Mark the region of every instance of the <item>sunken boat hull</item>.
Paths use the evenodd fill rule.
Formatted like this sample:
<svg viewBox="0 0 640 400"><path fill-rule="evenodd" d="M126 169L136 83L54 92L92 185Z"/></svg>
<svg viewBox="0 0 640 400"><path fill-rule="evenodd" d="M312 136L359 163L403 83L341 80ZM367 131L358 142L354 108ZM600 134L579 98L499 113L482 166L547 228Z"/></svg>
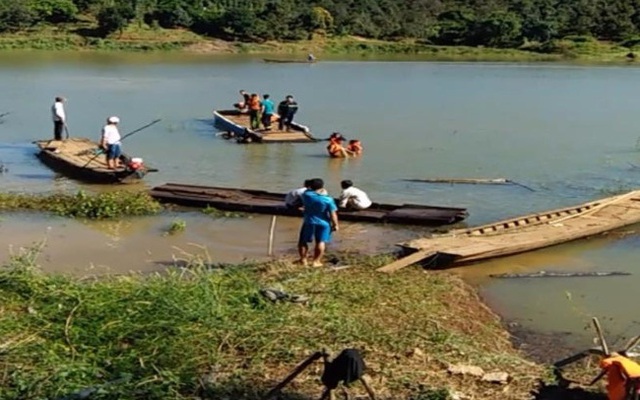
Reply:
<svg viewBox="0 0 640 400"><path fill-rule="evenodd" d="M429 268L442 269L540 249L601 234L630 225L640 223L640 189L620 195L581 204L574 206L527 215L476 227L452 230L448 233L414 240L399 245L410 255L378 270L385 272L392 272L412 264L420 264Z"/></svg>
<svg viewBox="0 0 640 400"><path fill-rule="evenodd" d="M272 130L258 129L250 129L250 119L248 113L237 110L217 110L213 112L214 118L214 125L217 130L226 133L226 138L230 139L234 139L240 143L281 143L285 142L294 143L310 143L318 141L310 132L308 127L295 122L291 123L291 131L282 131L278 130L278 122L272 122Z"/></svg>
<svg viewBox="0 0 640 400"><path fill-rule="evenodd" d="M265 58L262 60L266 63L296 63L309 64L313 64L317 62L315 61L302 60L286 59L269 59Z"/></svg>
<svg viewBox="0 0 640 400"><path fill-rule="evenodd" d="M286 194L255 190L189 185L169 183L152 189L150 195L158 201L191 207L212 207L223 210L298 217L303 215L299 209L287 208L284 203ZM356 211L338 210L340 220L413 225L425 225L436 226L456 223L465 219L469 215L464 208L458 208L416 205L407 204L403 205L395 205L374 203L369 209Z"/></svg>
<svg viewBox="0 0 640 400"><path fill-rule="evenodd" d="M149 172L155 172L156 170L144 166L134 170L126 166L131 159L124 154L119 158L123 166L114 170L108 169L104 154L96 156L96 151L99 147L98 143L85 138L72 138L64 140L44 140L34 142L40 150L36 155L43 163L53 170L70 178L89 183L107 184L122 183L133 183L141 181Z"/></svg>

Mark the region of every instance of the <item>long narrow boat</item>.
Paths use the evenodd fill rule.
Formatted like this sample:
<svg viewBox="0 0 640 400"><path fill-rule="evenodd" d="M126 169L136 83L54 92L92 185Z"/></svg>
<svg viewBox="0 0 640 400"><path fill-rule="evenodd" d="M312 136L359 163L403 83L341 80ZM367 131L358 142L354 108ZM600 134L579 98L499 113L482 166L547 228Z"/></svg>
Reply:
<svg viewBox="0 0 640 400"><path fill-rule="evenodd" d="M222 210L248 212L276 215L297 216L302 216L301 210L286 208L284 202L285 194L254 190L177 184L173 182L151 189L150 195L158 201L193 207L214 207ZM442 225L456 223L466 218L468 214L464 208L440 207L408 204L402 205L395 205L374 203L371 207L365 210L355 211L339 210L340 219L349 221L372 222L381 222L399 224L426 225Z"/></svg>
<svg viewBox="0 0 640 400"><path fill-rule="evenodd" d="M411 254L379 269L384 272L391 272L416 263L432 268L446 268L478 261L535 250L595 235L640 222L640 189L628 193L578 205L524 216L466 229L457 229L450 232L399 244L407 252Z"/></svg>
<svg viewBox="0 0 640 400"><path fill-rule="evenodd" d="M124 154L120 158L122 166L116 169L108 169L104 155L96 156L99 145L89 139L77 137L59 141L55 140L43 140L34 142L41 151L35 155L45 164L55 171L81 181L92 183L134 183L144 178L147 173L158 171L132 161L137 161Z"/></svg>
<svg viewBox="0 0 640 400"><path fill-rule="evenodd" d="M266 58L262 60L266 63L296 63L313 64L317 62L317 61L300 60L290 59L268 59Z"/></svg>
<svg viewBox="0 0 640 400"><path fill-rule="evenodd" d="M293 122L291 125L291 131L284 131L278 130L278 122L273 123L271 130L255 129L250 129L250 121L248 113L237 110L216 110L213 112L214 118L214 125L218 130L226 133L225 137L229 139L235 139L240 143L250 143L254 142L261 143L280 143L284 142L303 143L310 143L318 141L310 132L309 127Z"/></svg>

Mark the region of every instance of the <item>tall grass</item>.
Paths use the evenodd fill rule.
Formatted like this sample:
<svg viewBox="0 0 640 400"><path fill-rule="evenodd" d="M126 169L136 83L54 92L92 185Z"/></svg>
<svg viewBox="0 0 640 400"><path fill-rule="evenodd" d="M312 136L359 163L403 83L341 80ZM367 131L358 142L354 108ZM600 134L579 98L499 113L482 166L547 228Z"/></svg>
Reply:
<svg viewBox="0 0 640 400"><path fill-rule="evenodd" d="M303 358L325 346L335 352L351 346L362 349L373 384L382 399L406 399L417 382L439 387L462 385L445 374L445 365L461 361L482 365L489 370L499 368L512 372L530 367L512 349L496 318L482 306L471 290L454 277L411 271L394 275L381 275L372 269L389 261L390 257L349 258L352 268L335 273L319 269L297 269L288 263L252 264L211 269L203 262L157 274L117 276L100 279L81 279L41 273L37 266L38 249L28 249L14 256L0 272L0 398L58 399L64 395L93 390L95 399L190 399L196 396L209 399L255 399ZM288 399L314 398L319 395L318 367L300 377L295 386L287 390ZM267 286L310 297L308 305L269 302L258 293ZM531 387L533 373L527 372L503 399L516 398ZM502 388L481 385L473 389L494 398ZM408 350L422 348L423 356L408 356Z"/></svg>

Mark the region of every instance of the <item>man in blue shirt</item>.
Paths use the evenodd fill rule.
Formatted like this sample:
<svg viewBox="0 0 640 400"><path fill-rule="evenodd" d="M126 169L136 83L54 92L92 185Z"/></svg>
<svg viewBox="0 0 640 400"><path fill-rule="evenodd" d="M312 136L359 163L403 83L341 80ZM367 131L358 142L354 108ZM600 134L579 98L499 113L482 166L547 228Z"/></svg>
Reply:
<svg viewBox="0 0 640 400"><path fill-rule="evenodd" d="M301 195L304 209L304 221L300 233L298 247L301 264L307 265L308 243L315 241L313 260L313 267L321 267L326 245L331 240L331 231L339 231L337 212L337 208L334 199L327 195L324 189L324 183L322 179L316 178L309 181L308 190Z"/></svg>
<svg viewBox="0 0 640 400"><path fill-rule="evenodd" d="M264 94L262 104L262 123L265 130L270 130L271 126L272 118L275 110L275 106L273 102L270 98L269 94Z"/></svg>

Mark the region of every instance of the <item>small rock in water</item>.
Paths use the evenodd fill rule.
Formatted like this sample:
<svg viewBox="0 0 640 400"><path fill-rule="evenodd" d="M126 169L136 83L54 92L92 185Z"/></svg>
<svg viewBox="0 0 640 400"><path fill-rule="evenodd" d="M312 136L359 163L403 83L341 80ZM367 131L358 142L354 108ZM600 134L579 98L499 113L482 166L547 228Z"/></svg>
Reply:
<svg viewBox="0 0 640 400"><path fill-rule="evenodd" d="M475 376L477 377L481 377L485 374L482 368L476 366L462 365L453 365L448 368L448 372L452 374L467 375Z"/></svg>
<svg viewBox="0 0 640 400"><path fill-rule="evenodd" d="M509 378L509 374L505 372L492 372L494 373L488 373L486 374L482 377L482 381L501 384L505 384L508 382Z"/></svg>

